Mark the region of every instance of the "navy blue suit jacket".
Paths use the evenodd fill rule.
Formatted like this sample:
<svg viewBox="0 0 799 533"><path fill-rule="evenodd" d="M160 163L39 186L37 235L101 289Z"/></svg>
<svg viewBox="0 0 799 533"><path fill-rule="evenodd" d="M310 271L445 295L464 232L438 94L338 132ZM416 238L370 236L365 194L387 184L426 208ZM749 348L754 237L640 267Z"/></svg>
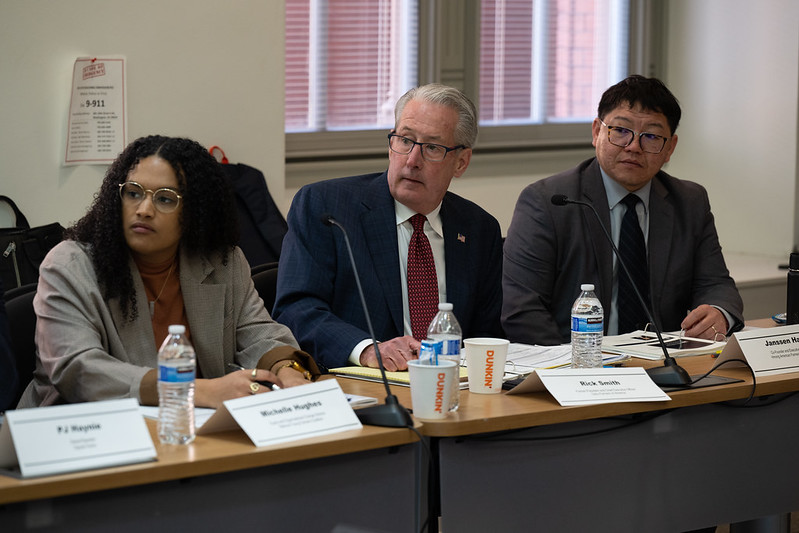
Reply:
<svg viewBox="0 0 799 533"><path fill-rule="evenodd" d="M324 181L303 187L295 196L288 217L289 230L284 240L280 260L274 318L291 329L303 350L313 355L320 364L328 368L347 365L350 352L362 340L370 337L344 240L339 229L322 224L322 214L330 214L347 229L377 340L384 341L404 335L402 305L402 293L394 200L389 190L386 172ZM499 223L478 205L447 191L440 211L444 234L447 297L462 328L464 337L500 336L502 246Z"/></svg>

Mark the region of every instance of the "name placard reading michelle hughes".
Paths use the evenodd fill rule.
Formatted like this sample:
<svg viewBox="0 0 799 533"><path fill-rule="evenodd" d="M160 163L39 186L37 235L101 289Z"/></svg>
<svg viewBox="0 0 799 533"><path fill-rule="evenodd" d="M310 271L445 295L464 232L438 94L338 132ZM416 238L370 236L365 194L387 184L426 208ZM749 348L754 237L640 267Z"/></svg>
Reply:
<svg viewBox="0 0 799 533"><path fill-rule="evenodd" d="M314 383L226 401L197 433L201 435L234 428L238 426L242 428L256 446L266 446L354 429L362 428L361 424L336 380L325 380Z"/></svg>

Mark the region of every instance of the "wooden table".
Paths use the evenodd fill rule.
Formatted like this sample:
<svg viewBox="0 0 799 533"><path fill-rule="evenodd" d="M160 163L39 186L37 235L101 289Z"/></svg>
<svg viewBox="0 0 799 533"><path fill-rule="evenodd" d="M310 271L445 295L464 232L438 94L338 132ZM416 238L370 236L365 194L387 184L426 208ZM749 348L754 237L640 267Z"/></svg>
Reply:
<svg viewBox="0 0 799 533"><path fill-rule="evenodd" d="M752 407L735 407L752 392L752 379L747 369L723 367L717 374L741 378L741 383L669 393L671 402L623 403L561 408L549 393L484 395L462 392L459 411L446 420L425 422L421 432L437 439L440 483L440 507L442 531L620 531L675 532L788 512L799 506L799 458L795 443L799 441L799 394L799 373L758 378ZM717 361L707 356L680 358L680 362L692 375L706 372Z"/></svg>
<svg viewBox="0 0 799 533"><path fill-rule="evenodd" d="M418 531L426 516L426 458L420 453L417 435L410 430L372 427L257 449L242 430L197 437L189 446L165 446L159 444L154 421L147 421L158 453L158 461L33 479L17 479L0 474L0 530L12 532L46 527L59 531L82 531L88 529L130 531L242 530L242 526L258 531L332 531L336 526L401 532Z"/></svg>
<svg viewBox="0 0 799 533"><path fill-rule="evenodd" d="M432 512L440 510L442 531L679 531L791 511L799 504L799 458L794 443L798 441L799 373L758 378L752 407L733 407L752 393L752 379L744 368L724 368L718 374L742 379L742 383L670 393L670 402L622 403L562 408L549 393L481 395L461 391L460 409L446 420L421 422L418 429L431 440L440 486L433 484ZM195 527L200 530L248 526L276 531L330 531L337 526L394 531L418 531L427 515L424 474L427 464L411 430L366 427L362 430L256 449L242 431L200 437L188 447L158 446L158 462L27 480L0 477L0 523L12 530L32 529L42 524L69 530L92 527L136 531ZM386 395L381 384L338 378L345 392L382 398ZM717 360L704 356L679 359L691 374L705 373ZM404 406L412 408L409 388L391 387Z"/></svg>

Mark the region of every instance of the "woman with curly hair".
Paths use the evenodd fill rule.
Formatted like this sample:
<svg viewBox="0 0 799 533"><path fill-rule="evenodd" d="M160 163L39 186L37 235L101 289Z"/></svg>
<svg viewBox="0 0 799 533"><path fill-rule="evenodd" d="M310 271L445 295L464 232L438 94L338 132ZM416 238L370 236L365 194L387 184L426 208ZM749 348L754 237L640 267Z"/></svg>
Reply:
<svg viewBox="0 0 799 533"><path fill-rule="evenodd" d="M34 307L37 315L36 338L38 356L34 378L25 391L18 406L24 407L132 397L144 405L157 405L157 350L170 324L184 324L197 355L196 406L217 407L226 400L262 391L252 382L267 380L284 387L307 383L306 378L319 373L311 357L300 350L289 329L272 320L252 284L248 262L237 246L237 219L233 195L218 163L200 144L188 139L149 135L132 142L112 164L88 212L66 232L64 241L51 250L42 264ZM229 365L252 369L225 374Z"/></svg>

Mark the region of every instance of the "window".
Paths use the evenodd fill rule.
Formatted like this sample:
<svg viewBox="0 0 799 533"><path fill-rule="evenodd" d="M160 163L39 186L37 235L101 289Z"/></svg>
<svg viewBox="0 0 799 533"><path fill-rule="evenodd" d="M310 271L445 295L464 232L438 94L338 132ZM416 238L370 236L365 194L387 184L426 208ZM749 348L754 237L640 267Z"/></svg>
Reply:
<svg viewBox="0 0 799 533"><path fill-rule="evenodd" d="M416 84L438 81L462 88L478 105L480 126L477 150L499 150L561 147L590 144L584 123L592 121L599 97L605 89L635 69L631 66L646 64L649 58L629 57L633 36L644 34L648 0L466 0L455 2L428 0L286 0L286 113L287 159L293 160L385 154L385 139L373 130L393 127L393 105L402 93ZM638 41L635 47L650 50Z"/></svg>
<svg viewBox="0 0 799 533"><path fill-rule="evenodd" d="M481 125L542 124L553 122L584 122L593 120L598 99L606 88L627 75L627 13L625 0L481 0L479 105Z"/></svg>
<svg viewBox="0 0 799 533"><path fill-rule="evenodd" d="M286 75L285 132L322 131L346 131L389 127L394 123L393 108L398 98L409 88L416 85L417 45L416 3L404 0L288 0L286 6Z"/></svg>

